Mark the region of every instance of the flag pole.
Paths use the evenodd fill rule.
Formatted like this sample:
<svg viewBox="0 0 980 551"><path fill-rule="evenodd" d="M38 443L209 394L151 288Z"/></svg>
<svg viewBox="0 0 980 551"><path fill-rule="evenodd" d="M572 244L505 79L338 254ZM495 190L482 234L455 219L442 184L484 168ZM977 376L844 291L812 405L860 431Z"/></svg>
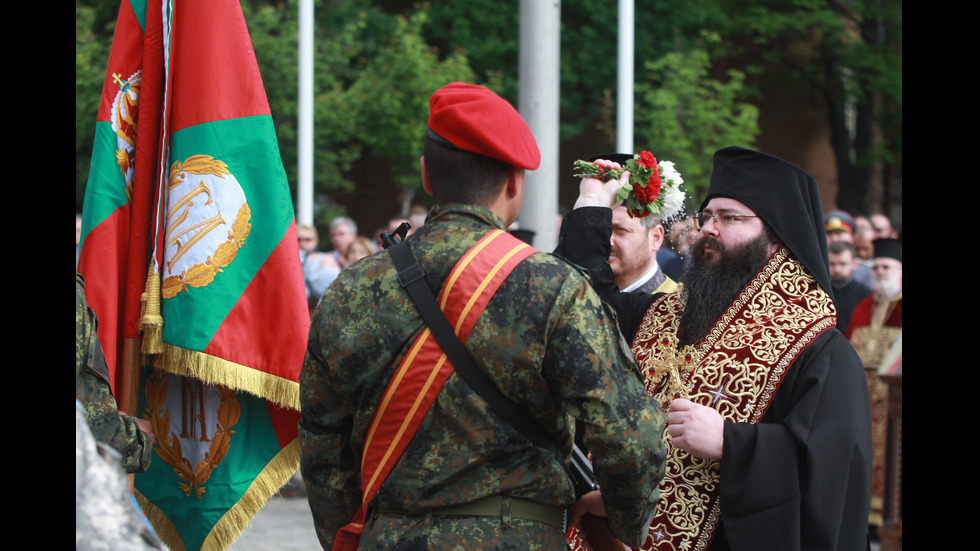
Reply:
<svg viewBox="0 0 980 551"><path fill-rule="evenodd" d="M129 246L126 270L121 363L117 372L120 378L118 403L123 410L138 417L138 391L141 363L141 345L140 320L142 316L142 300L146 285L150 255L151 222L157 179L157 157L160 152L164 71L163 66L163 23L161 15L162 0L149 0L146 13L154 15L146 18L144 37L142 71L142 86L138 119L138 139L136 145Z"/></svg>

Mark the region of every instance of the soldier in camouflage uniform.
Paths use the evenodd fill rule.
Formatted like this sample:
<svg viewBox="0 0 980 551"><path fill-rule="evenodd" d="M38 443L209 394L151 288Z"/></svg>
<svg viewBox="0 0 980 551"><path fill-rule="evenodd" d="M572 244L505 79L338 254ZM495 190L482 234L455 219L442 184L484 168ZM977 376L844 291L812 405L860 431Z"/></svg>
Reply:
<svg viewBox="0 0 980 551"><path fill-rule="evenodd" d="M595 295L584 276L553 255L536 253L519 264L491 299L466 341L466 349L502 392L528 412L550 434L563 454L570 453L577 418L583 433L578 436L591 451L612 533L628 544L640 544L655 509L659 482L663 475L663 411L645 395L642 379L619 334L613 313ZM576 499L567 472L548 451L534 446L501 418L454 372L447 380L408 447L373 499L359 547L366 549L560 549L566 547L561 527L561 511ZM383 251L346 268L329 289L313 319L308 349L300 381L302 413L300 425L301 466L318 535L325 550L330 548L339 529L350 521L361 501L361 462L367 428L394 370L425 323L400 283L389 255ZM453 266L476 241L493 229L505 229L516 217L523 199L524 169L535 169L541 160L531 132L509 104L485 88L453 83L433 96L422 167L424 186L438 201L426 223L407 240L434 294L438 294ZM541 522L518 511L530 502L557 511L557 523ZM463 504L497 503L495 513L470 513ZM476 175L492 174L491 193L477 192ZM455 143L466 144L470 151L457 149Z"/></svg>
<svg viewBox="0 0 980 551"><path fill-rule="evenodd" d="M96 333L98 323L95 313L88 307L84 292L84 280L76 274L76 399L83 405L88 423L95 438L117 450L122 457L123 468L129 473L144 472L149 464L153 437L149 423L120 413L110 387L108 370L102 348Z"/></svg>

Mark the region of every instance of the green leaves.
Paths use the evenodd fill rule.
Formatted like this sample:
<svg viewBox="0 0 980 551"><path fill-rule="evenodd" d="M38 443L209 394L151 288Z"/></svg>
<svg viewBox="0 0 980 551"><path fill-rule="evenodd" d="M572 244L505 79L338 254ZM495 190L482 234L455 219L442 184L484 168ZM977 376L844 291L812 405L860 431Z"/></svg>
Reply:
<svg viewBox="0 0 980 551"><path fill-rule="evenodd" d="M706 49L694 49L685 52L672 52L646 64L636 86L635 141L656 152L657 157L672 160L684 175L690 201L702 197L707 189L713 155L716 150L732 145L751 146L759 132L757 107L744 100L744 73L729 69L725 82L709 77L711 62Z"/></svg>
<svg viewBox="0 0 980 551"><path fill-rule="evenodd" d="M759 134L759 111L748 98L767 109L790 93L826 104L841 188L859 186L853 202L864 204L867 175L857 169L900 156L902 123L901 0L646 0L635 12L636 95L634 143L676 163L695 195L706 186L714 149L735 144L751 146ZM389 176L406 200L419 188L417 163L430 94L451 79L482 83L516 104L520 21L518 0L442 0L416 6L393 0L315 0L314 108L315 188L321 208L338 215L344 207L326 202L327 191L352 191L356 162L368 162ZM615 0L566 0L561 7L561 145L581 157L611 148L614 143L617 31ZM241 0L271 106L287 176L295 190L297 157L298 0ZM76 188L83 191L92 147L93 127L119 0L77 0L76 17ZM781 124L799 124L802 132L826 132L804 116ZM873 140L855 137L856 132L875 136ZM874 131L854 129L874 124Z"/></svg>

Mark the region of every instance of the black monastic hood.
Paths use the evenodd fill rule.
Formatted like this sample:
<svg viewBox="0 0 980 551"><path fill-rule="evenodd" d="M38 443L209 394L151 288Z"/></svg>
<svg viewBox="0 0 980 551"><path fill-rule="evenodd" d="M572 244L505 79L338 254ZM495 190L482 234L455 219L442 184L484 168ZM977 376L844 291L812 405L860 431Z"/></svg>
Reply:
<svg viewBox="0 0 980 551"><path fill-rule="evenodd" d="M787 247L815 277L822 288L832 296L832 289L827 259L828 254L821 203L816 182L813 177L799 167L771 155L739 147L729 147L715 152L709 190L701 209L714 197L727 197L742 202L763 219L775 232Z"/></svg>

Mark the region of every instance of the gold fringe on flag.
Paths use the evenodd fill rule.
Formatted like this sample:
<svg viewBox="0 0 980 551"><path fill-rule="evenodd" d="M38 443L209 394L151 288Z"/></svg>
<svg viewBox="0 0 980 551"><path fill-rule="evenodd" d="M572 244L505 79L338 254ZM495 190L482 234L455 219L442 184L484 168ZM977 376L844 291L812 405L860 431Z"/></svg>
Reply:
<svg viewBox="0 0 980 551"><path fill-rule="evenodd" d="M207 354L168 344L162 342L162 350L154 364L155 368L172 374L192 377L209 384L220 385L247 392L285 407L299 411L299 383L288 379L267 373Z"/></svg>
<svg viewBox="0 0 980 551"><path fill-rule="evenodd" d="M251 484L237 504L227 511L215 525L202 544L201 551L222 551L229 548L247 527L257 513L289 480L296 471L299 463L299 440L295 439L282 449ZM162 541L173 551L186 551L178 532L167 516L155 505L137 491L136 498Z"/></svg>
<svg viewBox="0 0 980 551"><path fill-rule="evenodd" d="M160 273L151 269L148 274L144 292L141 296L142 313L140 326L143 333L142 354L159 354L163 352L162 330L164 321L161 314L160 295Z"/></svg>

